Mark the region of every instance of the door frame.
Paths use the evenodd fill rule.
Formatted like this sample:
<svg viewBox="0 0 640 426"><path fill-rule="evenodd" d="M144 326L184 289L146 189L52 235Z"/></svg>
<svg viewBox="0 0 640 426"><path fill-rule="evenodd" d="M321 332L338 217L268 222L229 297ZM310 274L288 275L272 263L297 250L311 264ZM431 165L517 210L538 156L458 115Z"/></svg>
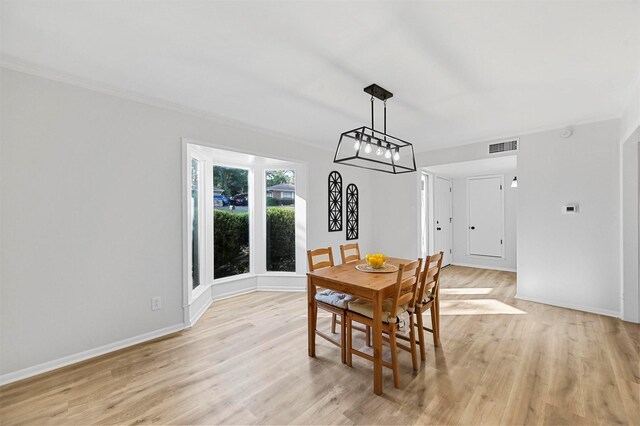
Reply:
<svg viewBox="0 0 640 426"><path fill-rule="evenodd" d="M497 174L493 175L488 175L468 177L466 180L466 236L467 234L466 243L466 255L468 256L480 258L495 258L506 259L506 252L505 248L506 244L505 233L505 201L504 197L505 191L504 174ZM501 218L501 253L500 257L487 255L471 254L470 249L470 229L471 225L470 220L470 180L490 179L488 178L499 178L501 187L501 208L500 212Z"/></svg>
<svg viewBox="0 0 640 426"><path fill-rule="evenodd" d="M432 178L428 173L422 170L420 173L419 183L420 191L419 203L420 209L420 214L418 219L419 223L418 224L420 231L419 249L420 257L425 258L430 253L430 249L432 245L431 239L432 235L431 228L431 214L430 209L432 205L430 185Z"/></svg>
<svg viewBox="0 0 640 426"><path fill-rule="evenodd" d="M445 265L443 262L443 266L454 264L452 251L453 245L453 196L452 192L453 184L453 179L443 176L433 175L433 195L432 202L433 206L430 225L430 229L433 236L433 243L431 253L435 253L436 248L435 246L436 226L437 228L435 217L437 207L436 196L436 179L441 179L449 182L449 187L450 189L448 198L449 204L450 219L449 226L449 248L450 252L448 255L449 262ZM447 257L446 252L444 257Z"/></svg>

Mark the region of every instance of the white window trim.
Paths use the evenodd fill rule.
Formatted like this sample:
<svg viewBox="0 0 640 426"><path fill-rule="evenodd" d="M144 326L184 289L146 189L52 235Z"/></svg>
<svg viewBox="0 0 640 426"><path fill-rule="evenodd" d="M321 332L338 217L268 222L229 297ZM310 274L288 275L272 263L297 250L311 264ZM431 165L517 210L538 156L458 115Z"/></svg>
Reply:
<svg viewBox="0 0 640 426"><path fill-rule="evenodd" d="M187 158L187 183L188 187L187 192L188 196L186 201L187 207L187 218L186 222L187 232L187 278L189 293L191 297L190 301L194 298L206 291L207 285L206 275L202 273L202 267L199 272L200 282L197 288L193 289L193 280L191 272L192 248L192 209L190 191L192 175L191 169L191 165L193 158L199 161L199 177L198 200L200 207L198 221L200 229L206 229L206 224L203 220L204 211L206 211L204 204L206 200L205 193L206 180L205 178L206 162L200 153L193 150L189 150ZM202 261L206 255L205 241L199 237L199 251L200 261Z"/></svg>

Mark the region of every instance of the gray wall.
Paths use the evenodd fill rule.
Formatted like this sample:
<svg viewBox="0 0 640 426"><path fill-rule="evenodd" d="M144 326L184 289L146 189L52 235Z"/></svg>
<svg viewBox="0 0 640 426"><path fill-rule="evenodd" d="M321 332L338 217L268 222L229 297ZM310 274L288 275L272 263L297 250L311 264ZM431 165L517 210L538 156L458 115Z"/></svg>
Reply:
<svg viewBox="0 0 640 426"><path fill-rule="evenodd" d="M345 184L355 182L361 191L360 243L364 252L372 247L372 217L364 212L372 211L371 173L360 169L334 166L332 162L336 140L328 141L326 151L224 122L213 121L4 69L1 76L1 192L2 196L0 317L1 337L0 345L1 375L76 355L93 349L183 324L182 253L182 200L181 137L204 141L264 155L308 162L308 247L332 246L336 247L345 241L345 233L327 233L327 175L333 168L341 171ZM150 297L162 296L163 308L157 311L150 311Z"/></svg>

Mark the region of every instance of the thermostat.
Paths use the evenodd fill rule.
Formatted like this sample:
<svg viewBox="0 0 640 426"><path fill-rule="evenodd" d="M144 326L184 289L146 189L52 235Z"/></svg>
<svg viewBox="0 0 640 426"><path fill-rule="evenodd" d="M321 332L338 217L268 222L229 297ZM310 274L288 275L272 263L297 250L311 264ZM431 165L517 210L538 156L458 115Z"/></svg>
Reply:
<svg viewBox="0 0 640 426"><path fill-rule="evenodd" d="M565 214L577 214L578 212L578 204L567 204L562 206L562 213Z"/></svg>

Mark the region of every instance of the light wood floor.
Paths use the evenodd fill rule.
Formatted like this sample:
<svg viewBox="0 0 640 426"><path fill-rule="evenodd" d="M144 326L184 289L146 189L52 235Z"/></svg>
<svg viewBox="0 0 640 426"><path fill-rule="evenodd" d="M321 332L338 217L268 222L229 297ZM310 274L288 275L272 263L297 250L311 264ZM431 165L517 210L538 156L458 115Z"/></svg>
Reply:
<svg viewBox="0 0 640 426"><path fill-rule="evenodd" d="M366 424L636 424L640 423L640 327L604 316L515 300L515 274L459 267L445 268L442 280L442 347L434 351L431 339L428 343L427 363L416 374L412 371L409 353L400 352L402 389L394 389L390 370L385 369L384 396L378 397L372 393L372 365L355 356L353 369L340 364L339 349L318 338L317 359L307 357L305 294L297 293L255 293L215 303L193 329L31 379L0 388L0 421L1 425L54 423L61 424L212 424L216 423L305 424L353 423Z"/></svg>

